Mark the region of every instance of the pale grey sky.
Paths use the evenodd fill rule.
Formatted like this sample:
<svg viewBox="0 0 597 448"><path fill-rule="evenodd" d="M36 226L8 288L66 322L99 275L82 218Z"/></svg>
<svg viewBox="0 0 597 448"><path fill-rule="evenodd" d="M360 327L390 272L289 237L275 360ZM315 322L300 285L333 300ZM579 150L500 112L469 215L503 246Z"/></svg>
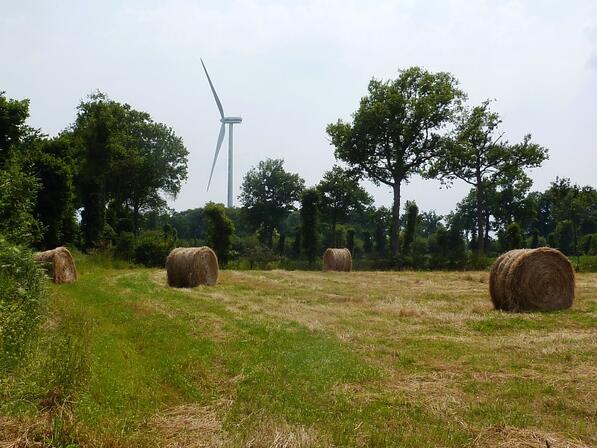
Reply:
<svg viewBox="0 0 597 448"><path fill-rule="evenodd" d="M205 60L227 115L242 115L244 122L235 128L235 197L245 171L267 157L285 158L287 170L300 173L309 185L315 184L334 163L333 150L326 137L325 126L339 118L350 119L371 77L386 79L397 76L398 69L417 64L434 71L448 71L456 76L474 104L491 97L504 122L502 127L510 141L519 141L525 133L532 132L534 140L550 149L550 160L532 174L537 189L543 189L557 176L571 178L575 183L597 186L597 145L592 134L597 128L597 0L416 0L374 1L340 0L324 1L194 0L154 1L0 0L0 88L11 98L31 98L31 124L53 136L74 120L75 108L81 98L98 88L115 99L150 113L154 119L170 125L183 138L189 151L189 178L177 200L169 203L178 210L201 206L207 201L226 202L226 147L221 152L209 194L206 186L219 127L219 115L198 59ZM458 182L451 190L439 190L437 182L414 179L404 190L403 199L415 199L422 209L447 213L468 189ZM392 201L389 189L366 184L380 206Z"/></svg>

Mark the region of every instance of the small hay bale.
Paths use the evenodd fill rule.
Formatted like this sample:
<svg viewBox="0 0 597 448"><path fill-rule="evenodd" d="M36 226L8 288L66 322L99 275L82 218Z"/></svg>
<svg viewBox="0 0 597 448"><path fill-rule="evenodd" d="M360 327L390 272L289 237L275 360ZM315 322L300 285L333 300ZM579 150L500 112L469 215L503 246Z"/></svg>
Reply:
<svg viewBox="0 0 597 448"><path fill-rule="evenodd" d="M73 257L68 249L64 247L59 247L54 249L37 253L35 255L35 261L44 266L48 275L54 282L59 284L64 283L71 283L77 280L77 273Z"/></svg>
<svg viewBox="0 0 597 448"><path fill-rule="evenodd" d="M194 287L200 285L213 285L217 282L219 270L217 257L213 250L208 247L191 247L189 248L176 248L171 251L166 260L166 265L168 285L172 287Z"/></svg>
<svg viewBox="0 0 597 448"><path fill-rule="evenodd" d="M339 249L335 248L327 248L323 256L323 271L339 271L350 272L352 269L352 259L350 251L346 248Z"/></svg>
<svg viewBox="0 0 597 448"><path fill-rule="evenodd" d="M574 300L575 282L574 271L570 262L559 250L544 247L536 249L519 249L510 251L500 256L492 267L490 275L490 291L491 299L496 309L515 312L530 311L549 311L569 308Z"/></svg>

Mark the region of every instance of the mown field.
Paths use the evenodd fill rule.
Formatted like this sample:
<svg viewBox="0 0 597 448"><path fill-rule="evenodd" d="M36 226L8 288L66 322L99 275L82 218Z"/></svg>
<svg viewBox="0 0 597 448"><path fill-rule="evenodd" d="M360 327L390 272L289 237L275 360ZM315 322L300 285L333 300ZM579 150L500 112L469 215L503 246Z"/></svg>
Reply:
<svg viewBox="0 0 597 448"><path fill-rule="evenodd" d="M509 314L493 311L488 297L488 272L370 272L330 273L287 271L222 271L219 286L176 291L167 287L164 270L116 268L87 258L78 259L80 279L76 284L49 287L46 314L38 337L16 371L0 381L0 447L36 446L173 447L391 447L395 446L546 447L597 446L597 274L577 274L577 299L571 310L551 313Z"/></svg>

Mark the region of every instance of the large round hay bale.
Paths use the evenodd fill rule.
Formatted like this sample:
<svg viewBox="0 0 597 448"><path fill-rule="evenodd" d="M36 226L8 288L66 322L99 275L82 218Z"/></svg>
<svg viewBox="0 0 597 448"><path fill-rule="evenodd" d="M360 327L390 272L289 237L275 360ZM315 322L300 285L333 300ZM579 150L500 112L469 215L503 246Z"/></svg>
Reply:
<svg viewBox="0 0 597 448"><path fill-rule="evenodd" d="M327 248L323 256L323 271L342 271L347 272L351 271L352 267L352 259L351 254L349 250L345 248L340 249L334 248Z"/></svg>
<svg viewBox="0 0 597 448"><path fill-rule="evenodd" d="M543 247L536 249L520 249L509 251L498 258L491 269L490 280L490 291L491 299L496 309L515 312L528 311L549 311L569 308L572 304L574 297L575 284L574 271L570 262L561 252L555 249Z"/></svg>
<svg viewBox="0 0 597 448"><path fill-rule="evenodd" d="M168 285L172 287L194 287L200 285L212 285L216 284L218 278L219 270L217 257L213 250L208 247L192 247L188 248L176 248L171 251L166 260L166 265Z"/></svg>
<svg viewBox="0 0 597 448"><path fill-rule="evenodd" d="M35 255L35 261L44 266L49 277L56 283L71 283L77 280L77 273L73 257L68 249L64 247L59 247L54 249L37 253Z"/></svg>

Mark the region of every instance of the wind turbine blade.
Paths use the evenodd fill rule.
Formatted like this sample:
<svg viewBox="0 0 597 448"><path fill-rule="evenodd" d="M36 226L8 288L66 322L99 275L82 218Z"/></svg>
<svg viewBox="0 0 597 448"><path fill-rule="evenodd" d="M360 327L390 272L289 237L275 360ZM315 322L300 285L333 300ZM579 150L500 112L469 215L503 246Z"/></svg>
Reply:
<svg viewBox="0 0 597 448"><path fill-rule="evenodd" d="M205 66L204 62L200 59L206 75L213 94L218 108L220 112L222 118L224 118L224 113L222 105L217 95L216 91L212 82Z"/></svg>
<svg viewBox="0 0 597 448"><path fill-rule="evenodd" d="M213 174L218 155L221 148L224 137L225 131L225 125L223 122L221 125L219 134L217 142L216 149L214 157L210 175L207 188L207 192L209 189Z"/></svg>

